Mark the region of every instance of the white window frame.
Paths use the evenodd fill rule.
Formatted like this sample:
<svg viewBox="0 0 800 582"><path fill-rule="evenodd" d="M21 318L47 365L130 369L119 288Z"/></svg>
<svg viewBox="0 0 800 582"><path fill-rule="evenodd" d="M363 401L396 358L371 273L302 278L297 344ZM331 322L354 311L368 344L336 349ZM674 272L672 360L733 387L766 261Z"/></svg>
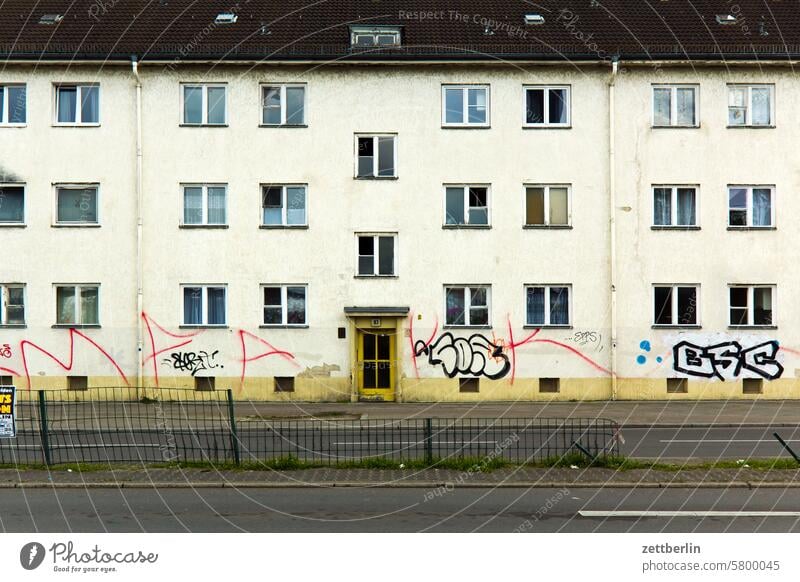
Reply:
<svg viewBox="0 0 800 582"><path fill-rule="evenodd" d="M260 116L259 125L262 127L307 127L308 116L308 87L307 83L294 83L266 82L260 84ZM280 98L281 122L276 124L264 122L264 93L266 88L280 88ZM303 88L303 119L302 123L287 123L287 107L286 92L288 88Z"/></svg>
<svg viewBox="0 0 800 582"><path fill-rule="evenodd" d="M728 327L733 328L777 328L777 285L773 284L728 284L727 313ZM754 289L768 288L771 289L772 314L772 323L768 324L754 324ZM748 292L747 316L748 324L734 324L731 320L730 288L746 288Z"/></svg>
<svg viewBox="0 0 800 582"><path fill-rule="evenodd" d="M652 84L651 103L651 126L654 128L696 128L700 127L700 86L697 84ZM678 89L692 89L694 92L694 124L686 124L678 123L677 106L677 99ZM655 100L656 90L663 90L665 89L670 90L670 123L667 125L657 124L655 115L656 113Z"/></svg>
<svg viewBox="0 0 800 582"><path fill-rule="evenodd" d="M260 183L259 190L261 203L259 208L260 212L259 222L261 228L269 229L274 228L307 228L309 220L308 184L300 183ZM280 187L282 200L281 215L281 224L265 224L264 219L263 196L265 187ZM300 187L304 188L304 195L305 205L304 209L305 219L302 224L287 224L288 207L287 188L298 188Z"/></svg>
<svg viewBox="0 0 800 582"><path fill-rule="evenodd" d="M728 90L727 95L725 114L726 114L726 124L728 128L774 128L776 124L775 97L775 85L771 84L753 83L754 84L742 83L732 83L727 85ZM770 124L752 124L753 100L753 88L758 89L769 89ZM730 124L730 93L733 88L743 88L747 90L745 124Z"/></svg>
<svg viewBox="0 0 800 582"><path fill-rule="evenodd" d="M54 83L53 112L53 125L64 127L97 127L101 125L102 119L102 92L99 83L94 82L72 83ZM60 122L58 119L59 103L59 89L76 87L76 101L75 122ZM97 88L98 94L98 120L95 122L83 122L82 117L83 88L90 87Z"/></svg>
<svg viewBox="0 0 800 582"><path fill-rule="evenodd" d="M448 228L487 228L492 226L492 206L491 202L492 198L491 185L484 183L472 183L470 184L460 183L443 184L443 227ZM472 224L468 222L469 218L469 188L485 188L487 192L486 195L487 220L486 224ZM447 190L450 188L461 188L464 201L464 222L455 224L447 224Z"/></svg>
<svg viewBox="0 0 800 582"><path fill-rule="evenodd" d="M443 287L443 304L444 324L445 328L473 328L490 329L492 326L492 291L491 284L445 284ZM460 289L464 291L464 307L465 311L464 324L457 324L447 323L447 292L451 289ZM470 321L471 317L471 289L477 289L482 288L486 289L486 296L487 324L474 324Z"/></svg>
<svg viewBox="0 0 800 582"><path fill-rule="evenodd" d="M220 228L228 226L229 212L229 195L227 183L216 183L212 182L204 183L192 183L189 182L180 184L180 226L183 228ZM213 188L215 187L222 187L225 191L225 223L208 223L208 188ZM202 188L201 223L185 223L185 188Z"/></svg>
<svg viewBox="0 0 800 582"><path fill-rule="evenodd" d="M548 284L539 283L535 284L524 284L525 327L532 328L542 328L546 327L555 328L571 328L573 325L573 297L572 284L546 283ZM568 299L568 322L565 324L554 324L550 322L550 297L551 289L558 287L567 289ZM527 291L532 288L544 288L545 292L544 299L544 317L545 323L541 324L530 323L527 319Z"/></svg>
<svg viewBox="0 0 800 582"><path fill-rule="evenodd" d="M101 226L101 191L99 183L54 183L53 186L53 226L64 227L78 227L89 228ZM73 190L78 189L82 190L94 188L96 207L95 212L97 218L95 222L59 221L58 206L58 193L59 189Z"/></svg>
<svg viewBox="0 0 800 582"><path fill-rule="evenodd" d="M523 85L523 97L522 120L523 127L530 128L571 128L571 124L572 120L571 113L572 100L571 95L571 85L559 85ZM544 105L544 123L528 123L527 118L527 96L528 90L543 90L546 97L549 96L549 90L554 89L562 89L566 90L566 123L551 123L549 119L549 103L547 100Z"/></svg>
<svg viewBox="0 0 800 582"><path fill-rule="evenodd" d="M398 232L355 232L355 273L356 278L394 278L398 277L399 256ZM362 255L359 254L359 239L362 237L373 237L373 274L361 274L359 271L359 260ZM380 274L379 271L380 258L379 241L383 237L391 237L393 240L393 262L391 274Z"/></svg>
<svg viewBox="0 0 800 582"><path fill-rule="evenodd" d="M284 283L266 284L266 283L259 286L262 303L261 314L261 323L260 327L267 328L305 328L309 327L308 290L308 284L298 284ZM263 304L264 296L264 288L280 288L281 292L281 323L277 324L265 323L264 318L264 310L267 306ZM288 287L299 288L303 288L305 292L304 312L305 318L305 323L297 324L288 322Z"/></svg>
<svg viewBox="0 0 800 582"><path fill-rule="evenodd" d="M27 187L26 183L11 183L5 182L0 184L0 189L5 188L22 188L23 194L23 212L22 221L10 222L12 221L0 221L0 227L14 227L25 226L27 223ZM3 203L2 196L0 193L0 207Z"/></svg>
<svg viewBox="0 0 800 582"><path fill-rule="evenodd" d="M180 121L179 125L185 127L225 127L229 125L228 88L228 83L206 83L182 82L180 85ZM225 118L223 123L208 123L208 88L223 88L225 91L224 108L225 112ZM201 123L185 122L185 87L197 87L201 88Z"/></svg>
<svg viewBox="0 0 800 582"><path fill-rule="evenodd" d="M441 91L441 102L442 112L441 125L445 128L465 128L474 127L487 128L491 127L491 86L488 84L443 84ZM468 91L471 89L483 89L486 96L486 122L469 122L469 102ZM447 122L447 112L446 95L448 90L460 90L462 95L462 122Z"/></svg>
<svg viewBox="0 0 800 582"><path fill-rule="evenodd" d="M351 48L362 49L368 49L374 47L397 47L402 45L402 35L401 26L395 25L387 26L350 26L351 40ZM371 36L374 42L370 45L359 45L355 43L358 36ZM391 44L378 44L378 36L391 36L397 41Z"/></svg>
<svg viewBox="0 0 800 582"><path fill-rule="evenodd" d="M228 308L228 301L227 284L180 284L180 292L179 296L180 306L180 327L191 328L227 328L229 319ZM202 322L198 324L194 323L186 323L185 316L184 289L201 288L201 312ZM207 322L208 318L208 289L217 289L219 288L223 289L225 306L224 317L225 322L221 324L211 324Z"/></svg>
<svg viewBox="0 0 800 582"><path fill-rule="evenodd" d="M398 175L398 135L395 133L356 133L354 141L355 153L355 161L354 176L356 179L367 180L373 179L378 180L388 180L397 179ZM382 176L378 175L379 169L379 147L378 149L379 138L384 138L391 137L393 144L393 153L394 157L393 164L393 168L394 172L392 176ZM365 138L373 138L373 169L371 176L359 176L359 155L358 140Z"/></svg>
<svg viewBox="0 0 800 582"><path fill-rule="evenodd" d="M0 328L14 328L25 327L27 324L27 289L25 283L0 283ZM22 308L23 306L23 323L8 323L6 310L7 306L5 297L6 295L6 290L10 288L22 289L23 298Z"/></svg>
<svg viewBox="0 0 800 582"><path fill-rule="evenodd" d="M55 327L101 327L101 283L53 283L53 296L55 311ZM76 300L75 316L76 322L70 323L58 323L58 288L74 288ZM97 292L97 324L86 324L80 323L82 319L81 292L85 288L96 288Z"/></svg>
<svg viewBox="0 0 800 582"><path fill-rule="evenodd" d="M2 89L4 94L3 99L2 110L0 110L0 127L25 127L27 124L28 115L27 106L27 83L12 83L0 83L0 89ZM8 87L15 88L19 88L21 87L25 89L25 122L9 122L10 101L8 91Z"/></svg>
<svg viewBox="0 0 800 582"><path fill-rule="evenodd" d="M654 283L651 288L651 305L652 327L657 328L702 328L700 307L701 299L701 285L698 283ZM682 323L677 320L679 315L678 288L693 288L695 291L695 323ZM672 288L671 299L672 323L666 324L660 324L655 321L655 315L656 297L655 299L656 288Z"/></svg>
<svg viewBox="0 0 800 582"><path fill-rule="evenodd" d="M699 185L693 184L680 185L670 184L656 184L651 186L651 226L656 229L700 229L700 189ZM678 189L694 189L695 193L695 224L691 225L681 225L677 224L678 210ZM655 189L670 189L670 225L665 225L655 224Z"/></svg>
<svg viewBox="0 0 800 582"><path fill-rule="evenodd" d="M525 183L523 186L522 207L523 213L523 228L568 228L572 227L572 184L557 184ZM544 224L527 224L527 188L544 188L544 216L545 220ZM567 188L567 224L550 224L550 190L553 188Z"/></svg>
<svg viewBox="0 0 800 582"><path fill-rule="evenodd" d="M726 191L727 199L726 204L727 218L726 220L728 229L760 229L769 230L776 228L776 204L775 199L776 193L776 189L775 185L744 185L728 184ZM770 189L770 225L753 225L753 189ZM730 213L731 209L730 202L730 189L746 189L746 225L730 225Z"/></svg>

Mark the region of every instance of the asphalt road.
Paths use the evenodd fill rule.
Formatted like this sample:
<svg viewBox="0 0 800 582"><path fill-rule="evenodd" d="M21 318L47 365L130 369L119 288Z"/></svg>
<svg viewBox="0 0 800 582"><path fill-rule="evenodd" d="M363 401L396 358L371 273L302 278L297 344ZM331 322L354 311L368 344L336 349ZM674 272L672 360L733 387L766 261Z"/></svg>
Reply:
<svg viewBox="0 0 800 582"><path fill-rule="evenodd" d="M800 532L800 489L660 489L471 489L465 488L437 493L427 489L181 489L60 489L0 489L0 532L242 532L539 532ZM607 513L621 511L635 513L621 516ZM684 512L677 515L652 512Z"/></svg>

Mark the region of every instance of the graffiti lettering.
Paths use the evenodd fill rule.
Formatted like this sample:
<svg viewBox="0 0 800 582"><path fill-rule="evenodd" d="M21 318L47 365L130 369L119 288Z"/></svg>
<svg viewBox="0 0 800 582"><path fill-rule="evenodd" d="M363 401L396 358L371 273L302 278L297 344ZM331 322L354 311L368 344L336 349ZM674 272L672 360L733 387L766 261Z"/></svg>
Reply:
<svg viewBox="0 0 800 582"><path fill-rule="evenodd" d="M218 364L214 361L220 350L216 350L210 354L206 351L192 352L174 352L170 354L170 358L164 358L161 364L170 366L176 370L190 372L193 377L200 371L218 368L223 368L224 366Z"/></svg>
<svg viewBox="0 0 800 582"><path fill-rule="evenodd" d="M489 379L499 379L505 377L511 369L511 364L501 345L492 341L480 334L474 334L467 338L456 338L449 331L441 335L432 344L420 340L415 343L414 351L416 358L425 354L428 358L428 363L433 366L440 365L447 376L452 378L459 374L475 376L484 376Z"/></svg>
<svg viewBox="0 0 800 582"><path fill-rule="evenodd" d="M0 345L0 357L7 358L11 358L12 356L12 350L10 344L4 344Z"/></svg>
<svg viewBox="0 0 800 582"><path fill-rule="evenodd" d="M673 347L674 370L691 376L723 380L737 378L744 369L768 380L780 378L785 368L775 359L779 349L779 341L771 340L745 349L736 341L725 342L706 347L698 346L687 341L681 341Z"/></svg>

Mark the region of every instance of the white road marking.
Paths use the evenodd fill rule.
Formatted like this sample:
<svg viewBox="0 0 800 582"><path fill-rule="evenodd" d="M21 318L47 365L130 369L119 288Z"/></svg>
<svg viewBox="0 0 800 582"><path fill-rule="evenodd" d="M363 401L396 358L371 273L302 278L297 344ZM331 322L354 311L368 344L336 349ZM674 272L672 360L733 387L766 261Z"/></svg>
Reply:
<svg viewBox="0 0 800 582"><path fill-rule="evenodd" d="M577 513L583 517L800 517L800 512L780 511L603 511L581 510Z"/></svg>
<svg viewBox="0 0 800 582"><path fill-rule="evenodd" d="M761 442L777 443L777 439L666 439L664 440L659 440L660 443L763 443ZM783 439L787 442L800 442L800 439Z"/></svg>

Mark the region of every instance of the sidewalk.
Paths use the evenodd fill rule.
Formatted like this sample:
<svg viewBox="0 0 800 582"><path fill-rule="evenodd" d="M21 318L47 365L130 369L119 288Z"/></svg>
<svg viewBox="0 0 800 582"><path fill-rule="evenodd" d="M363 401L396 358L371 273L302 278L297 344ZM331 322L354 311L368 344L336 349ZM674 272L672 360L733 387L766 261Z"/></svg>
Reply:
<svg viewBox="0 0 800 582"><path fill-rule="evenodd" d="M371 403L235 402L236 418L307 419L312 418L391 419L436 417L443 418L496 418L533 417L566 418L573 417L610 419L629 427L640 425L773 425L800 425L800 400L781 401L611 401L542 403L520 402L492 403Z"/></svg>
<svg viewBox="0 0 800 582"><path fill-rule="evenodd" d="M496 470L488 473L431 469L418 470L310 469L283 472L267 470L162 469L127 469L80 472L33 470L18 471L11 469L0 469L0 489L21 487L30 488L240 488L370 487L415 488L444 491L457 487L507 487L530 488L575 487L588 488L613 487L617 488L648 487L715 488L800 487L800 470L698 469L679 471L661 471L646 469L622 471L600 468L581 469L516 467Z"/></svg>

